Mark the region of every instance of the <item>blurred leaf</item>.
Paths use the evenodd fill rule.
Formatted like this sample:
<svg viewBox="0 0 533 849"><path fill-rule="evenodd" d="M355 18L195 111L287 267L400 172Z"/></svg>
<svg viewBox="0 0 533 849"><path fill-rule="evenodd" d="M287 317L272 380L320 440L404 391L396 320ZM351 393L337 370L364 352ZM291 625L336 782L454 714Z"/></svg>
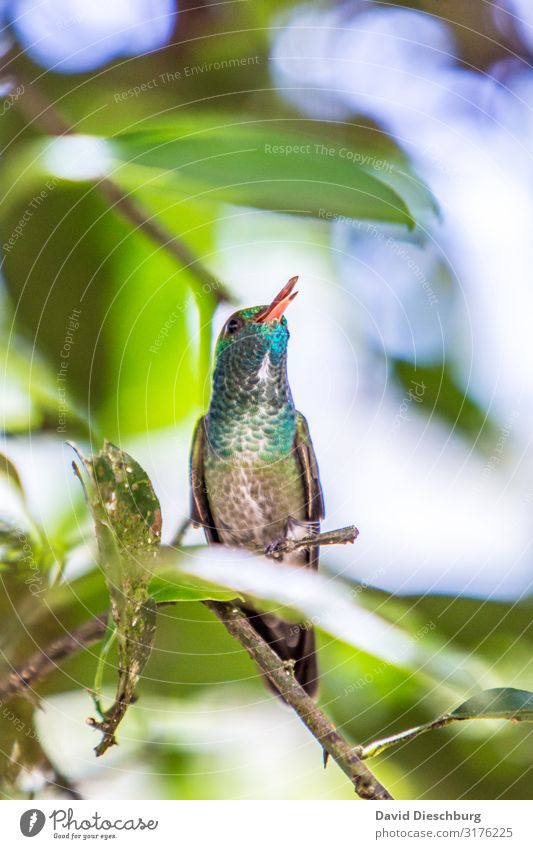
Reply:
<svg viewBox="0 0 533 849"><path fill-rule="evenodd" d="M53 555L46 539L40 539L33 525L31 530L27 525L23 526L0 520L0 571L9 570L11 576L17 583L24 584L31 594L41 592L46 588L45 575L54 561ZM4 586L4 592L8 588Z"/></svg>
<svg viewBox="0 0 533 849"><path fill-rule="evenodd" d="M43 177L29 192L20 196L14 206L0 209L0 239L4 244L27 215L19 237L4 258L3 271L16 318L15 330L29 342L24 367L19 369L19 356L13 344L5 355L10 374L20 371L19 388L31 398L37 398L37 409L44 409L38 422L35 413L20 413L20 429L36 424L47 426L71 438L81 431L80 420L83 416L108 436L141 431L173 424L196 408L196 342L189 329L189 314L195 303L190 291L191 271L179 267L162 249L111 210L92 187L57 182L35 209L30 206L45 184ZM46 360L47 380L40 380L34 351ZM207 225L198 229L198 240L208 247L211 230ZM11 181L17 176L8 171L3 176ZM179 393L169 375L179 381Z"/></svg>
<svg viewBox="0 0 533 849"><path fill-rule="evenodd" d="M192 578L185 574L179 573L174 569L165 569L157 572L151 579L149 587L151 596L158 602L193 601L213 600L222 601L231 601L241 597L235 591L220 587L211 582L196 578Z"/></svg>
<svg viewBox="0 0 533 849"><path fill-rule="evenodd" d="M398 156L398 152L381 151L376 145L370 157L370 161L386 163L379 170L379 179L400 195L409 209L413 220L419 225L423 227L423 231L416 231L419 238L430 221L440 217L440 210L436 199L427 185L413 171L407 159ZM373 173L371 166L365 165L366 169Z"/></svg>
<svg viewBox="0 0 533 849"><path fill-rule="evenodd" d="M318 129L327 125L313 125L314 133L300 134L280 128L281 121L256 120L216 126L221 116L203 117L174 122L170 127L150 129L116 136L109 144L117 162L138 168L137 184L141 175L159 185L170 183L178 194L184 197L203 195L212 200L282 212L288 212L325 218L326 214L363 219L399 222L411 227L415 222L404 200L398 192L381 179L381 172L394 164L379 160L379 168L371 168L375 158L372 151L352 149L334 142L328 135L320 135ZM116 179L128 179L127 172L119 169Z"/></svg>
<svg viewBox="0 0 533 849"><path fill-rule="evenodd" d="M0 474L3 474L18 491L23 501L26 502L26 497L23 485L18 472L14 464L8 457L1 453L0 454Z"/></svg>
<svg viewBox="0 0 533 849"><path fill-rule="evenodd" d="M481 672L485 672L485 665L461 653L451 650L436 637L428 644L422 642L416 634L395 625L360 605L347 585L339 580L334 581L320 574L272 562L264 558L225 548L216 546L194 550L188 549L186 558L178 552L167 549L162 552L162 564L176 569L177 573L187 575L191 578L205 580L230 589L237 594L251 599L254 606L293 621L312 625L331 635L400 669L411 670L433 682L445 683L452 692L462 692L473 685Z"/></svg>
<svg viewBox="0 0 533 849"><path fill-rule="evenodd" d="M455 379L446 363L435 365L419 365L403 360L392 360L394 376L406 390L411 389L413 382L417 382L424 387L419 397L420 401L419 407L424 409L429 416L435 413L448 422L459 431L471 438L478 437L481 433L488 438L494 431L494 426L482 408L466 392Z"/></svg>
<svg viewBox="0 0 533 849"><path fill-rule="evenodd" d="M533 672L533 619L531 598L507 601L460 596L434 595L391 597L388 593L368 588L358 596L362 604L372 609L377 609L385 618L409 628L415 635L429 625L433 634L438 634L440 640L457 649L460 654L478 658L497 680L493 681L480 673L478 680L481 690L511 679L518 687L526 689L532 680Z"/></svg>
<svg viewBox="0 0 533 849"><path fill-rule="evenodd" d="M22 564L27 556L24 550L24 541L21 535L21 529L0 519L0 571L7 569L14 564Z"/></svg>
<svg viewBox="0 0 533 849"><path fill-rule="evenodd" d="M119 667L115 703L108 711L101 711L102 721L92 723L105 734L95 751L99 756L116 743L114 735L117 727L134 697L135 689L143 669L149 657L155 636L155 603L149 594L148 586L151 573L144 560L156 557L161 535L161 512L159 503L147 475L138 463L114 445L106 442L102 451L88 459L82 458L92 480L92 489L89 495L90 504L94 519L100 556L112 602L111 609L117 632Z"/></svg>
<svg viewBox="0 0 533 849"><path fill-rule="evenodd" d="M10 700L8 704L3 705L0 714L0 791L5 798L15 798L20 795L19 783L24 775L29 776L36 769L44 769L50 765L35 728L34 719L35 705L26 699L20 697Z"/></svg>
<svg viewBox="0 0 533 849"><path fill-rule="evenodd" d="M57 388L54 375L50 367L20 333L10 331L5 327L0 329L0 360L3 378L3 403L2 416L6 433L12 434L57 427ZM90 432L87 423L83 422L78 412L73 410L73 418L72 423L74 432L87 436Z"/></svg>
<svg viewBox="0 0 533 849"><path fill-rule="evenodd" d="M533 721L533 693L513 688L494 688L483 691L465 702L451 712L450 716L456 719L504 719L516 721Z"/></svg>
<svg viewBox="0 0 533 849"><path fill-rule="evenodd" d="M67 406L72 398L86 402L89 391L96 405L101 401L106 373L104 365L105 347L97 343L106 304L104 295L112 288L110 264L105 262L116 240L109 227L97 227L97 221L105 212L105 206L95 197L76 187L63 188L57 184L34 210L31 206L38 194L22 196L10 216L4 210L0 220L2 240L5 244L17 227L21 227L20 235L11 249L5 253L3 269L8 291L16 308L17 327L49 361L55 378L52 390L55 397L56 424L59 424L59 400ZM49 282L42 286L43 279Z"/></svg>

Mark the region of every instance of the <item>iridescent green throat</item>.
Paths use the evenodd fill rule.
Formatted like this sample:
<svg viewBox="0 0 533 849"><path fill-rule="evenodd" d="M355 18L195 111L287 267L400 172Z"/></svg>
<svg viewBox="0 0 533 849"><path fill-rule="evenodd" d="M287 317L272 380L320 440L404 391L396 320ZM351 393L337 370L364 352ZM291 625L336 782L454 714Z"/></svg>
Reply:
<svg viewBox="0 0 533 849"><path fill-rule="evenodd" d="M296 414L287 376L287 345L289 334L285 323L273 326L249 325L233 343L220 339L217 347L212 396L207 417L207 431L209 443L216 454L223 458L246 455L249 460L267 463L289 453L293 445L296 428Z"/></svg>

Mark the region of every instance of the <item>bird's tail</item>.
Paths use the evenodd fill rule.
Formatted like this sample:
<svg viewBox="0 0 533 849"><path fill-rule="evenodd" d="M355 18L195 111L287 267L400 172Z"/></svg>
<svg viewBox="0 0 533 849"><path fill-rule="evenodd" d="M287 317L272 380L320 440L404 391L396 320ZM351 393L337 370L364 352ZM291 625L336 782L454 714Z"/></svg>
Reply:
<svg viewBox="0 0 533 849"><path fill-rule="evenodd" d="M306 625L289 623L271 614L259 613L252 608L245 607L243 610L255 631L266 641L282 661L294 661L294 674L298 682L310 697L315 697L318 690L318 671L316 655L314 630ZM282 698L277 690L266 677L267 684L276 694Z"/></svg>

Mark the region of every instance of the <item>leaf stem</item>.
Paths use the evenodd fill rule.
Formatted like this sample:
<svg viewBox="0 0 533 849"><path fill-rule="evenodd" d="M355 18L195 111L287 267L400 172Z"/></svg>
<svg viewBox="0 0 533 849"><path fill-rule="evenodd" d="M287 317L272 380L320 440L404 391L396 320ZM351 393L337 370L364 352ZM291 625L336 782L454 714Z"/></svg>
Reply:
<svg viewBox="0 0 533 849"><path fill-rule="evenodd" d="M117 636L117 629L110 612L108 618L106 636L101 649L99 657L93 686L95 697L100 704L101 696L103 677L104 666L109 652L115 641Z"/></svg>
<svg viewBox="0 0 533 849"><path fill-rule="evenodd" d="M398 744L410 741L427 732L444 727L454 722L463 721L459 718L446 714L431 722L411 728L388 737L376 740L365 746L359 747L359 755L362 760L377 756L388 749Z"/></svg>

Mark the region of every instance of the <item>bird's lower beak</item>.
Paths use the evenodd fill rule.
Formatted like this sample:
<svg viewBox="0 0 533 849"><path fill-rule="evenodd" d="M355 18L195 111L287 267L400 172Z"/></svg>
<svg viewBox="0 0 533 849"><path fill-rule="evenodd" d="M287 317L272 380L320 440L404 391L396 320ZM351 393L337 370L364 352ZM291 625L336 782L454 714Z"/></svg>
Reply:
<svg viewBox="0 0 533 849"><path fill-rule="evenodd" d="M255 322L263 323L269 321L279 321L290 303L297 296L297 291L293 291L299 277L294 275L276 296L269 306L268 306L255 316Z"/></svg>

